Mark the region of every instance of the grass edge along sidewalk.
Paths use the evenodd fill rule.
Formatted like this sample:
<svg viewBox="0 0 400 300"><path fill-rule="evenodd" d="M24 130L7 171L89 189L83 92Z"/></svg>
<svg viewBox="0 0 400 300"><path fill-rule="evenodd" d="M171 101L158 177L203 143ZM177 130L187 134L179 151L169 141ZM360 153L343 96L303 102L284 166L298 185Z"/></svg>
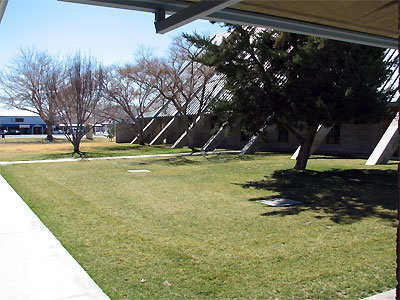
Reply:
<svg viewBox="0 0 400 300"><path fill-rule="evenodd" d="M2 176L0 174L0 189L2 193L2 199L0 203L0 233L2 237L0 263L2 267L0 275L2 299L63 299L76 297L94 300L110 300L106 295L73 257L61 244Z"/></svg>

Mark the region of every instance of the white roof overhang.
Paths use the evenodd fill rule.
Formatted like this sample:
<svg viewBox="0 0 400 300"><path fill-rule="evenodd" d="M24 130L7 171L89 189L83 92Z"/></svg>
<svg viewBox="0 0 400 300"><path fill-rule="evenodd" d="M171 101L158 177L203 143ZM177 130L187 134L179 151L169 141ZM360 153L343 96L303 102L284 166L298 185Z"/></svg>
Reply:
<svg viewBox="0 0 400 300"><path fill-rule="evenodd" d="M278 30L311 35L381 47L397 49L397 0L391 0L271 0L267 1L251 0L236 1L232 0L205 0L201 1L195 0L190 1L168 0L143 0L139 1L133 0L59 0L62 1L103 6L151 12L156 13L157 17L155 24L158 31L163 33L194 20L199 19L272 28ZM172 16L164 19L164 13Z"/></svg>

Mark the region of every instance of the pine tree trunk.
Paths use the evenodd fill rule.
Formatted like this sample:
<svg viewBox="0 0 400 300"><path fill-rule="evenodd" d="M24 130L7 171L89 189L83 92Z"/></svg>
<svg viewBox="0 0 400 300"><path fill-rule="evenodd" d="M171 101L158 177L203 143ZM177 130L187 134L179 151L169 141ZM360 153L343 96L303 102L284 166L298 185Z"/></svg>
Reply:
<svg viewBox="0 0 400 300"><path fill-rule="evenodd" d="M310 156L312 144L313 144L314 140L318 127L316 126L312 126L307 128L307 130L306 135L301 144L299 153L296 159L296 163L294 167L294 169L301 170L305 170L307 165L308 160Z"/></svg>

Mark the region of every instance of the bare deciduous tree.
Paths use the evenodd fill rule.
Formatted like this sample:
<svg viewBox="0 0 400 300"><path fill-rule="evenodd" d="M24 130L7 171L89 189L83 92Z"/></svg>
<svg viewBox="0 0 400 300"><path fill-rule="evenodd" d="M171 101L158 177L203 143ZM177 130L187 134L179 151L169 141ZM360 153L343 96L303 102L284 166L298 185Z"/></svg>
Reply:
<svg viewBox="0 0 400 300"><path fill-rule="evenodd" d="M54 93L54 89L58 87L62 79L61 77L62 71L61 67L57 60L55 59L46 52L33 49L21 49L19 53L11 60L6 72L0 73L0 86L2 93L1 100L9 106L28 111L39 115L46 124L47 128L47 140L53 141L52 128L56 120L56 113Z"/></svg>
<svg viewBox="0 0 400 300"><path fill-rule="evenodd" d="M80 144L82 139L86 133L93 129L96 124L91 119L99 108L100 103L103 98L105 76L103 67L99 64L91 57L87 58L78 53L73 57L67 60L64 67L65 72L63 85L57 91L56 95L57 111L61 121L65 124L67 131L66 138L73 144L74 150L73 154L77 153L81 155L80 148Z"/></svg>
<svg viewBox="0 0 400 300"><path fill-rule="evenodd" d="M199 53L197 48L181 36L174 40L172 45L169 50L168 57L164 59L160 58L151 58L143 56L139 61L143 71L147 76L148 80L142 83L152 85L164 99L171 102L179 113L182 118L185 131L187 135L187 143L189 148L194 149L193 138L194 133L192 129L197 118L204 114L211 98L215 96L214 92L222 80L221 76L216 74L214 69L206 66L196 61L196 57Z"/></svg>
<svg viewBox="0 0 400 300"><path fill-rule="evenodd" d="M137 64L134 65L126 65L123 67L114 67L109 71L108 76L107 84L105 89L106 99L112 104L123 110L132 122L126 122L137 135L137 142L142 145L144 144L143 134L144 125L144 117L153 105L154 101L157 97L157 93L152 84L148 84L151 79L147 74L141 71L141 66ZM122 119L122 121L126 121L126 119Z"/></svg>

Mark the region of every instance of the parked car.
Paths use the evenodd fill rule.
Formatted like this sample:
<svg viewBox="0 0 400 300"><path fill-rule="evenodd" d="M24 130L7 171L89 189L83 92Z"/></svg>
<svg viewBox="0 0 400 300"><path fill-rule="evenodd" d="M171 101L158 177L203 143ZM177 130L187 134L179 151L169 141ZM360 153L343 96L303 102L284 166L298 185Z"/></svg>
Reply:
<svg viewBox="0 0 400 300"><path fill-rule="evenodd" d="M22 133L18 130L11 128L7 133L7 134L12 135L18 135Z"/></svg>

